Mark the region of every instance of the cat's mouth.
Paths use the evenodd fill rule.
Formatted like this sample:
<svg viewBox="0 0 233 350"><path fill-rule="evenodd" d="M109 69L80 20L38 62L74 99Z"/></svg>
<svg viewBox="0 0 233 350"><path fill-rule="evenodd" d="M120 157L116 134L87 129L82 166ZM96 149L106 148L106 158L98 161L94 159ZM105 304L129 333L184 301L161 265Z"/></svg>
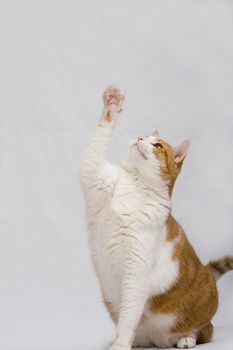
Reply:
<svg viewBox="0 0 233 350"><path fill-rule="evenodd" d="M134 143L133 146L134 147L135 146L143 158L147 160L148 159L145 155L141 150L139 147L138 143Z"/></svg>

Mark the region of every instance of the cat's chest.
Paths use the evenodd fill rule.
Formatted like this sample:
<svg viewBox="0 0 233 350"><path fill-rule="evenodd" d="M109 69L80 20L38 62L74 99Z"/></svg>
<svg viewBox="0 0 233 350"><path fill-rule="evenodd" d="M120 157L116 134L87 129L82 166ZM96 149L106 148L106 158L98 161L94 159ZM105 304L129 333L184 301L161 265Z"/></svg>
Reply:
<svg viewBox="0 0 233 350"><path fill-rule="evenodd" d="M94 235L95 247L102 261L104 261L105 266L110 266L112 271L119 270L127 257L132 253L137 252L148 259L153 260L160 248L166 238L166 220L168 213L167 209L160 206L148 192L144 191L135 191L134 187L130 182L122 181L116 189L114 195L102 211L97 219L97 224L94 228Z"/></svg>
<svg viewBox="0 0 233 350"><path fill-rule="evenodd" d="M109 207L113 215L117 217L123 222L127 222L131 224L137 225L144 228L154 230L164 222L165 223L168 212L167 208L159 203L158 199L149 190L141 188L137 188L133 182L125 180L121 182L117 187L113 196Z"/></svg>
<svg viewBox="0 0 233 350"><path fill-rule="evenodd" d="M164 271L171 262L172 249L166 244L166 220L168 213L168 209L160 205L148 191L136 191L133 184L123 180L117 187L111 199L99 214L97 221L97 225L93 225L93 234L91 237L91 242L92 254L102 286L109 300L116 304L119 296L119 288L122 275L124 270L131 266L134 259L134 266L142 267L147 279L151 285L151 291L155 291L154 276L157 270ZM156 289L164 290L166 287L166 282L161 274L158 274ZM143 266L138 266L144 261L146 271ZM160 255L165 258L160 259ZM164 251L165 255L160 253Z"/></svg>

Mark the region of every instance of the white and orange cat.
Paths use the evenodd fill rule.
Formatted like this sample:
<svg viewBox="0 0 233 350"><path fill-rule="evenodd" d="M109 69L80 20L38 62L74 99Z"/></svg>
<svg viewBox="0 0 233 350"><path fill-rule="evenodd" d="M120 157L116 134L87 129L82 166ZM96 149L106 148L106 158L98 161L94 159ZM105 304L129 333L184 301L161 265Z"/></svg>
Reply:
<svg viewBox="0 0 233 350"><path fill-rule="evenodd" d="M80 176L86 201L88 226L90 234L90 246L94 265L99 281L104 302L117 328L116 338L110 350L129 350L133 346L148 347L155 346L163 348L175 346L179 348L192 348L198 343L207 342L211 339L213 331L211 320L217 309L218 299L216 280L228 270L233 269L233 256L210 262L206 267L200 261L181 227L171 215L171 196L174 183L180 171L189 147L189 141L183 141L180 146L174 148L160 138L157 130L150 136L138 137L132 144L126 156L119 167L107 162L107 153L112 134L124 101L124 95L118 87L110 86L105 91L103 96L104 108L98 127L90 141L81 163Z"/></svg>

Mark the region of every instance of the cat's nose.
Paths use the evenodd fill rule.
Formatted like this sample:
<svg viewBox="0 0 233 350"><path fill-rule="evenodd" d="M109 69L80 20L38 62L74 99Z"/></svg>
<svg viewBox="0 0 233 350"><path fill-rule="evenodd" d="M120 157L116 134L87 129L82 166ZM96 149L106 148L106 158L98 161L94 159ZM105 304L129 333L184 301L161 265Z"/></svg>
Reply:
<svg viewBox="0 0 233 350"><path fill-rule="evenodd" d="M144 141L144 137L140 136L138 137L138 141Z"/></svg>

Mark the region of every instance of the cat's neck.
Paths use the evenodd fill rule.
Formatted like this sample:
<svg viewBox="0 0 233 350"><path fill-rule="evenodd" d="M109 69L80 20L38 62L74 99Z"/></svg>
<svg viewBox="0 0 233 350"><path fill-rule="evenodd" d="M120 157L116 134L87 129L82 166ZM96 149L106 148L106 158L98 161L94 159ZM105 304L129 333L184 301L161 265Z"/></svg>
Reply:
<svg viewBox="0 0 233 350"><path fill-rule="evenodd" d="M170 214L171 210L171 198L169 192L169 186L165 182L157 181L149 181L149 180L142 177L139 172L135 169L129 171L129 169L125 169L129 175L132 179L136 190L138 194L149 199L155 204L158 209L160 207L166 210L168 215Z"/></svg>

